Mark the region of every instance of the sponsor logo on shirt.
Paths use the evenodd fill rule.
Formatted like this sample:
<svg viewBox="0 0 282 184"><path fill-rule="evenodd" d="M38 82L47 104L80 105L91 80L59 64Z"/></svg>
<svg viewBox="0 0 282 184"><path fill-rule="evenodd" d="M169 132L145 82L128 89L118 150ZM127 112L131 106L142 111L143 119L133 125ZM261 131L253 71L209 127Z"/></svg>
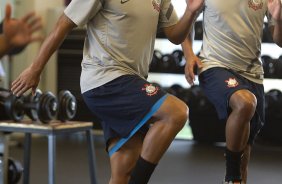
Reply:
<svg viewBox="0 0 282 184"><path fill-rule="evenodd" d="M160 12L161 7L160 9L161 0L152 0L152 4L155 10L159 12Z"/></svg>
<svg viewBox="0 0 282 184"><path fill-rule="evenodd" d="M131 0L121 0L121 4L123 4Z"/></svg>
<svg viewBox="0 0 282 184"><path fill-rule="evenodd" d="M236 87L237 85L238 87L238 83L239 84L235 78L229 78L229 79L224 81L227 83L227 87L232 88Z"/></svg>
<svg viewBox="0 0 282 184"><path fill-rule="evenodd" d="M142 91L146 91L146 92L148 96L152 96L157 94L159 90L159 87L155 86L151 84L145 84L143 88L142 87Z"/></svg>
<svg viewBox="0 0 282 184"><path fill-rule="evenodd" d="M255 10L256 11L263 8L263 4L262 0L248 0L248 4L249 8L251 8Z"/></svg>

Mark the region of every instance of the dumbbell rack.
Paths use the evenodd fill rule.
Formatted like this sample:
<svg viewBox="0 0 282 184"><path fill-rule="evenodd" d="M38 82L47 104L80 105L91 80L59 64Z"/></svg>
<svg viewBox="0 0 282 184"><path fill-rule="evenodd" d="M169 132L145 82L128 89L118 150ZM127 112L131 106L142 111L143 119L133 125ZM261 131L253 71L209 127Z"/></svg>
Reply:
<svg viewBox="0 0 282 184"><path fill-rule="evenodd" d="M18 132L25 134L24 151L24 163L23 184L29 184L30 155L31 141L31 134L39 134L48 136L48 184L55 184L55 180L56 146L56 136L58 135L67 134L85 131L86 135L88 149L89 163L89 170L90 174L91 184L97 184L95 173L95 165L94 144L91 132L93 127L93 122L85 122L71 121L63 123L59 121L53 121L48 124L44 124L34 123L30 120L26 120L19 123L10 121L0 121L0 145L3 145L0 148L0 153L4 153L0 157L0 184L8 184L8 172L7 174L8 168L9 144L9 137L10 133Z"/></svg>

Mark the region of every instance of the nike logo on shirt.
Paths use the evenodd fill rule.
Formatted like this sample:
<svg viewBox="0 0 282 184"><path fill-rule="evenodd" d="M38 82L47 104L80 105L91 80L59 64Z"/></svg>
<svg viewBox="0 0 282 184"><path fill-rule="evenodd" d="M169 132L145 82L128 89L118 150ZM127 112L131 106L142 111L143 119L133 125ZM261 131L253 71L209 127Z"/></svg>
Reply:
<svg viewBox="0 0 282 184"><path fill-rule="evenodd" d="M121 0L121 4L123 4L131 0Z"/></svg>

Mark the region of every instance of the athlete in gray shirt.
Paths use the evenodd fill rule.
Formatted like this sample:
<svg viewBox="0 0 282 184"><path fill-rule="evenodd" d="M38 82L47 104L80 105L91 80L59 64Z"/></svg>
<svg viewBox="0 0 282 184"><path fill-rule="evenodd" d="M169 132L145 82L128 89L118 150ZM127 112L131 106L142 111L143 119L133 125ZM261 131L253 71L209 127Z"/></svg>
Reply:
<svg viewBox="0 0 282 184"><path fill-rule="evenodd" d="M226 120L226 170L225 183L246 183L247 179L247 167L250 155L251 147L257 134L264 123L264 101L263 74L262 63L260 59L261 47L261 41L263 29L264 17L267 16L269 24L269 28L275 43L281 47L282 45L282 27L281 4L280 0L205 0L203 8L203 43L199 58L195 56L192 50L191 44L185 45L187 54L186 78L189 83L193 85L194 77L193 69L197 64L199 71L199 82L206 95L216 108L219 118Z"/></svg>
<svg viewBox="0 0 282 184"><path fill-rule="evenodd" d="M176 44L180 44L186 39L197 12L203 4L197 0L186 0L189 4L182 18L179 21L170 0L72 0L58 21L54 29L41 46L40 50L32 65L25 70L13 83L11 89L16 95L20 95L31 88L35 90L39 82L41 73L48 60L64 39L70 30L77 26L86 26L87 33L84 46L81 79L81 90L86 103L92 112L101 119L106 141L107 151L109 151L111 167L111 175L110 184L143 184L147 183L155 167L176 135L182 128L187 120L188 114L188 109L185 103L173 96L165 94L160 88L149 83L146 79L154 48L154 43L157 31L163 31L169 40ZM153 125L148 127L147 122Z"/></svg>

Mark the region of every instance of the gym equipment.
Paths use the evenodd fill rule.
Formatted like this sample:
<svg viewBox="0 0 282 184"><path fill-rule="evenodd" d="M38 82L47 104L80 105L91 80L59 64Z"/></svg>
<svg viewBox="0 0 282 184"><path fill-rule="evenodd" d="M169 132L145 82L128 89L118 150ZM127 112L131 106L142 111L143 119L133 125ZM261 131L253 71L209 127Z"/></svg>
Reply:
<svg viewBox="0 0 282 184"><path fill-rule="evenodd" d="M281 132L282 128L282 93L281 91L276 89L272 89L265 94L265 123L261 130L260 134L264 139L269 140L273 142L282 142L282 136Z"/></svg>
<svg viewBox="0 0 282 184"><path fill-rule="evenodd" d="M268 27L268 23L264 23L263 27L263 31L262 42L269 43L273 43L273 39L270 32Z"/></svg>
<svg viewBox="0 0 282 184"><path fill-rule="evenodd" d="M202 40L203 38L203 26L202 28L203 24L202 21L197 21L196 23L195 21L194 28L195 34L194 39L197 40Z"/></svg>
<svg viewBox="0 0 282 184"><path fill-rule="evenodd" d="M217 113L213 105L207 98L200 87L197 85L195 85L190 88L191 92L191 96L189 102L188 100L189 110L189 118L190 122L189 124L191 128L193 135L195 141L212 143L215 142L224 142L225 140L225 123L220 120L217 115Z"/></svg>
<svg viewBox="0 0 282 184"><path fill-rule="evenodd" d="M12 94L12 92L6 89L0 89L0 108L1 114L1 118L2 120L6 120L11 119L17 122L21 121L26 113L33 121L37 121L39 119L41 122L46 123L55 118L57 111L57 100L55 96L50 92L43 93L39 90L36 91L35 95L30 94L26 96L22 96L18 97Z"/></svg>
<svg viewBox="0 0 282 184"><path fill-rule="evenodd" d="M68 90L63 90L59 92L59 104L58 113L58 117L57 119L64 122L69 120L73 119L76 114L77 108L77 104L76 99L72 93Z"/></svg>
<svg viewBox="0 0 282 184"><path fill-rule="evenodd" d="M8 184L17 184L20 180L23 173L23 169L24 170L21 163L19 161L15 160L12 158L8 158Z"/></svg>
<svg viewBox="0 0 282 184"><path fill-rule="evenodd" d="M175 84L170 87L165 89L168 93L175 96L181 100L185 103L189 105L189 101L191 100L192 96L192 90L191 92L190 88L184 88L180 85L179 84Z"/></svg>
<svg viewBox="0 0 282 184"><path fill-rule="evenodd" d="M35 121L39 120L44 123L47 123L56 117L58 106L57 98L50 92L47 92L43 94L42 93L39 89L37 89L34 95L30 93L30 94L24 97L24 103L22 107L29 118Z"/></svg>
<svg viewBox="0 0 282 184"><path fill-rule="evenodd" d="M179 96L182 91L183 89L184 91L183 87L178 84L175 84L173 85L168 88L166 88L166 91L170 94L175 96L179 98Z"/></svg>
<svg viewBox="0 0 282 184"><path fill-rule="evenodd" d="M275 59L276 64L275 67L275 78L280 79L282 79L282 60L280 59Z"/></svg>
<svg viewBox="0 0 282 184"><path fill-rule="evenodd" d="M177 69L177 65L174 58L171 54L164 54L163 56L162 54L160 69L161 67L161 72L166 73L175 73L175 72Z"/></svg>
<svg viewBox="0 0 282 184"><path fill-rule="evenodd" d="M23 105L23 101L22 97L16 97L16 96L12 94L12 92L6 89L0 88L0 119L3 120L7 120L11 119L18 122L22 120L24 116L24 111L22 108L18 108Z"/></svg>
<svg viewBox="0 0 282 184"><path fill-rule="evenodd" d="M272 78L281 79L282 77L282 60L280 59L273 59L269 56L265 56L265 55L261 57L263 64L264 74L265 78Z"/></svg>
<svg viewBox="0 0 282 184"><path fill-rule="evenodd" d="M176 66L176 70L175 73L184 74L184 70L186 62L185 57L184 59L184 54L182 50L174 50L171 55L172 55L175 61L177 68Z"/></svg>
<svg viewBox="0 0 282 184"><path fill-rule="evenodd" d="M274 68L274 62L273 64L272 59L271 57L267 55L263 55L262 57L261 55L262 64L263 62L264 76L266 78L272 78L275 69Z"/></svg>
<svg viewBox="0 0 282 184"><path fill-rule="evenodd" d="M154 50L152 60L150 64L150 70L148 71L153 72L160 72L160 65L162 64L161 61L162 57L162 53L158 50Z"/></svg>

